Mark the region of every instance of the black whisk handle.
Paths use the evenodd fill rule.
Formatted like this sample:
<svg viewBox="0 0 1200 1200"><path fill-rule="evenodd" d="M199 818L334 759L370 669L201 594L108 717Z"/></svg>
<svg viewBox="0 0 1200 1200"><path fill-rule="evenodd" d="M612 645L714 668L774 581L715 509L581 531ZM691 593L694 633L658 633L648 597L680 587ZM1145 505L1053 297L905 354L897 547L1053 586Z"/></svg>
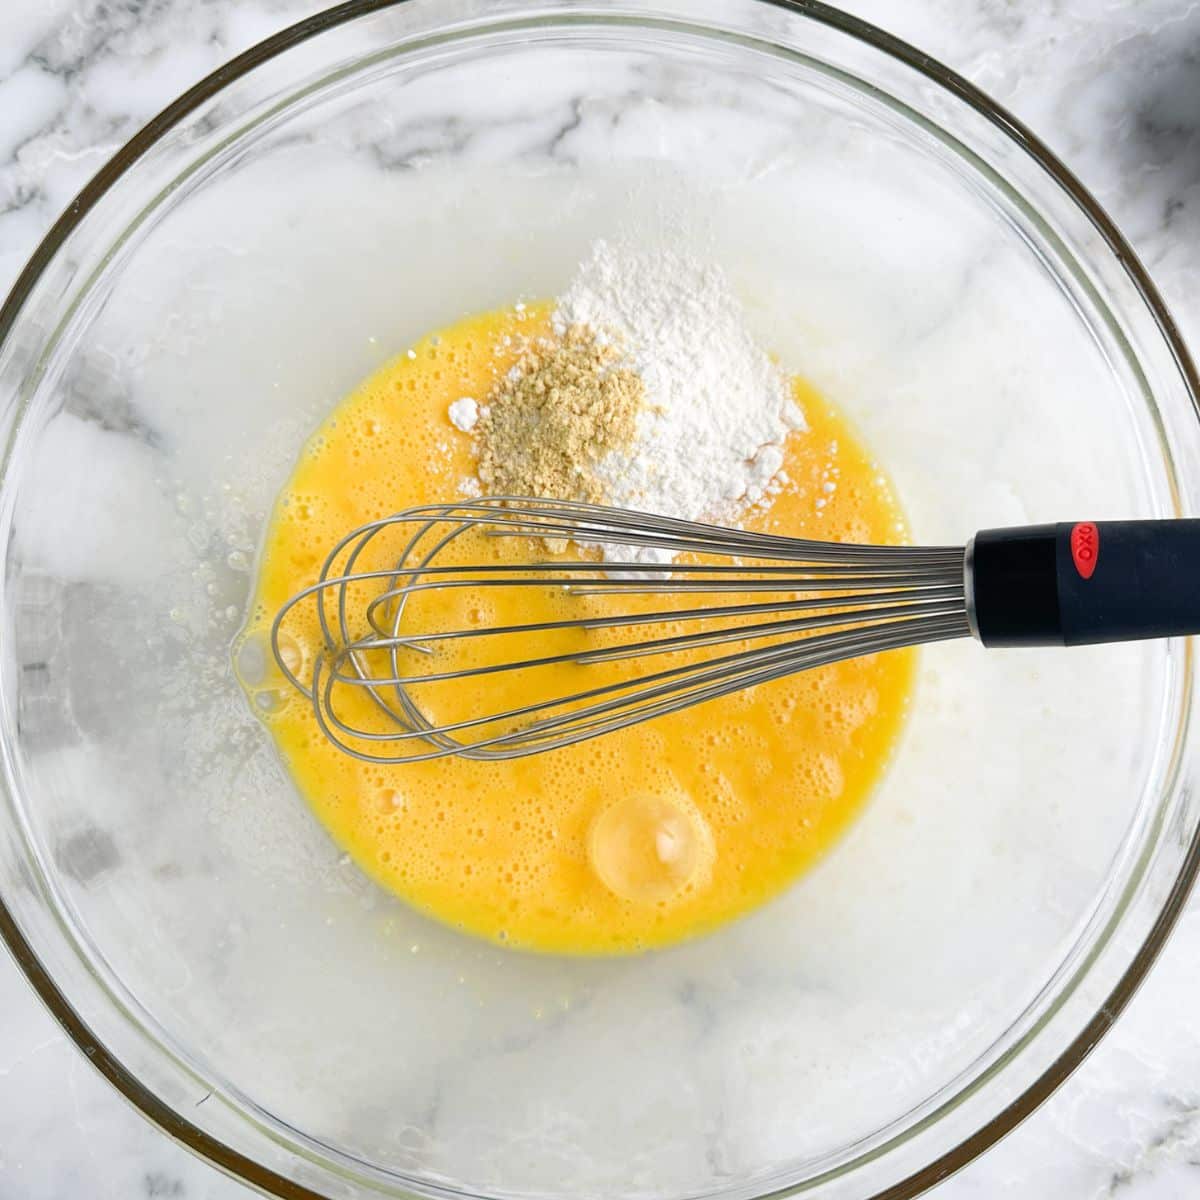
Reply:
<svg viewBox="0 0 1200 1200"><path fill-rule="evenodd" d="M1062 523L978 532L967 552L968 607L977 636L987 646L1079 645L1200 634L1200 519Z"/></svg>

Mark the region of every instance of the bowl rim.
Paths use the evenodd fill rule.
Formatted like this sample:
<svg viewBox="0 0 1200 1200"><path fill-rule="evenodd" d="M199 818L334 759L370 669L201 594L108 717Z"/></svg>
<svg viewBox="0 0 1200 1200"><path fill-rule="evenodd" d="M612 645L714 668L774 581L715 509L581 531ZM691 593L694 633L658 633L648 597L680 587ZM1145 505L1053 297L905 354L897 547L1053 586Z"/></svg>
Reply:
<svg viewBox="0 0 1200 1200"><path fill-rule="evenodd" d="M850 37L912 69L969 106L1033 159L1070 198L1118 259L1161 334L1188 389L1195 414L1200 419L1200 375L1176 323L1146 268L1101 204L1049 147L1012 113L956 71L884 29L819 0L749 0L806 19ZM0 305L0 350L4 347L25 304L58 251L111 187L175 126L226 87L299 44L362 17L406 4L410 0L347 0L296 22L255 44L187 89L139 130L89 180L46 232ZM967 1165L1033 1113L1075 1070L1110 1029L1142 983L1175 926L1200 871L1200 827L1187 846L1179 871L1148 933L1119 979L1089 1021L1037 1078L978 1129L922 1167L872 1196L871 1200L911 1200ZM139 1113L184 1148L230 1176L278 1200L328 1200L323 1194L260 1164L189 1121L142 1083L96 1035L54 980L0 894L0 935L21 972L68 1038ZM763 1195L762 1200L792 1196L795 1188L787 1186Z"/></svg>

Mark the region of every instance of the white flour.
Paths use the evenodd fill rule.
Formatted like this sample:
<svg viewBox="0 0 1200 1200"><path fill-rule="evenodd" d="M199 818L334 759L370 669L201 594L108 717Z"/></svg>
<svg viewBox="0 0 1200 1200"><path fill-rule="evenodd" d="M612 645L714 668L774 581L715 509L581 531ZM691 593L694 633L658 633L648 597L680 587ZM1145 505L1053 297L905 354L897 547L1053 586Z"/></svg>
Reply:
<svg viewBox="0 0 1200 1200"><path fill-rule="evenodd" d="M479 417L479 405L474 398L465 396L449 404L448 414L450 421L455 427L464 432L470 432L474 429Z"/></svg>
<svg viewBox="0 0 1200 1200"><path fill-rule="evenodd" d="M629 364L643 377L648 397L633 446L602 459L596 472L607 486L611 504L687 519L735 520L762 497L781 471L786 435L806 425L781 371L755 343L745 327L743 309L720 268L671 251L644 252L599 240L558 304L553 321L558 332L577 322L613 338L624 350Z"/></svg>

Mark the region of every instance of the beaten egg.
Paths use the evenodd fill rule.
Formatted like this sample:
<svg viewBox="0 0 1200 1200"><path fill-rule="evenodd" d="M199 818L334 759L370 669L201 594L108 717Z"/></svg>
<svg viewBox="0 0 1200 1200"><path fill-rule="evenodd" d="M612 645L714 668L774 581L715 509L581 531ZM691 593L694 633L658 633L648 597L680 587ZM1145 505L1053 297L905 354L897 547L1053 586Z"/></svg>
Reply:
<svg viewBox="0 0 1200 1200"><path fill-rule="evenodd" d="M915 650L851 660L771 682L589 741L509 762L452 757L393 765L364 762L343 753L321 734L309 701L271 674L245 682L299 792L333 837L372 878L426 914L472 934L524 950L579 954L629 953L667 945L709 931L770 900L823 855L858 813L886 769L902 729L913 683ZM547 329L546 305L474 316L429 337L376 372L337 406L306 446L275 507L261 554L247 643L262 646L274 615L290 597L313 582L329 550L348 530L410 506L459 499L474 468L472 439L449 420L450 406L468 397L481 400L516 359L521 339ZM885 543L906 541L904 520L887 478L849 424L813 388L798 378L791 384L808 426L788 436L782 486L743 519L745 528L823 540ZM279 645L288 667L306 676L323 645L314 610L301 605L289 618ZM491 620L535 622L562 616L554 596L528 592L492 601ZM439 720L470 715L473 697L452 695L441 703ZM488 547L497 560L529 558L529 548L503 539ZM592 611L604 612L612 597L593 596ZM641 626L639 637L667 631Z"/></svg>

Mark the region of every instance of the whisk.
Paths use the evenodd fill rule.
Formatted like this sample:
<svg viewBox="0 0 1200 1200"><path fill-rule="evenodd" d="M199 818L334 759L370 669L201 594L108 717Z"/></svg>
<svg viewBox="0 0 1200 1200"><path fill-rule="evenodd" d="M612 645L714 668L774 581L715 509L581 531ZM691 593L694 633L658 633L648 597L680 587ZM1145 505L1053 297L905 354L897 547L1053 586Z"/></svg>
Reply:
<svg viewBox="0 0 1200 1200"><path fill-rule="evenodd" d="M315 583L288 601L271 626L272 651L285 678L311 701L320 729L338 748L364 761L387 763L460 755L475 759L511 759L570 745L804 670L905 647L973 636L986 646L1076 645L1200 633L1200 520L1081 522L983 531L963 546L922 547L837 544L743 531L582 503L499 497L407 509L349 532L330 552ZM321 642L306 680L284 628L305 602L314 605ZM536 598L540 606L554 605L554 619L519 619ZM519 539L522 560L501 552L500 539ZM499 615L501 597L518 619Z"/></svg>

